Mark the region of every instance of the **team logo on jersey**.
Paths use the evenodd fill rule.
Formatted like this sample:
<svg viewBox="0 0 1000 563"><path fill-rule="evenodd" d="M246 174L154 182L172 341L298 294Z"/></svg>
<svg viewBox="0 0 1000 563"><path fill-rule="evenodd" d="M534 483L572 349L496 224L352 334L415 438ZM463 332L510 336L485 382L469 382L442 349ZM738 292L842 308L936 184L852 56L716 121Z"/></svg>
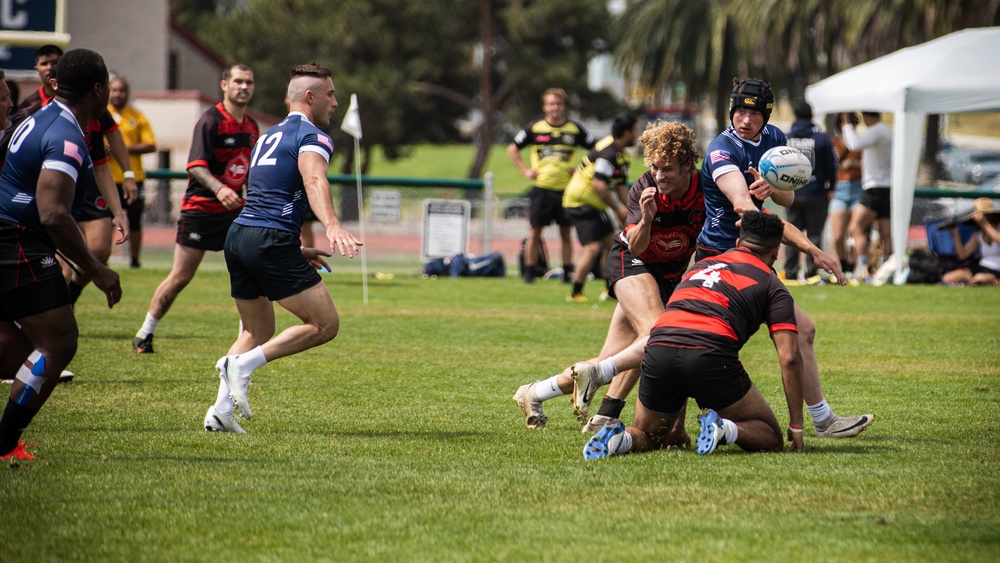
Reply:
<svg viewBox="0 0 1000 563"><path fill-rule="evenodd" d="M56 266L57 262L55 258L51 256L46 256L41 259L40 263L43 268L47 268L49 267Z"/></svg>
<svg viewBox="0 0 1000 563"><path fill-rule="evenodd" d="M234 146L236 143L236 139L233 137L228 137L223 140L223 144L227 146Z"/></svg>
<svg viewBox="0 0 1000 563"><path fill-rule="evenodd" d="M225 179L231 180L226 182L229 186L242 184L246 178L249 165L249 161L246 155L242 154L238 154L229 161L225 174Z"/></svg>
<svg viewBox="0 0 1000 563"><path fill-rule="evenodd" d="M541 143L545 143L550 141L552 136L548 135L538 135L536 138L537 142Z"/></svg>
<svg viewBox="0 0 1000 563"><path fill-rule="evenodd" d="M99 196L94 201L95 205L99 210L103 211L108 209L107 203L103 196Z"/></svg>
<svg viewBox="0 0 1000 563"><path fill-rule="evenodd" d="M563 134L561 140L563 144L571 145L574 144L575 140L575 136L573 135L567 134Z"/></svg>
<svg viewBox="0 0 1000 563"><path fill-rule="evenodd" d="M191 240L196 241L201 241L202 237L200 233L194 232L192 232L188 234L188 238Z"/></svg>
<svg viewBox="0 0 1000 563"><path fill-rule="evenodd" d="M690 243L688 236L674 232L669 232L655 235L651 238L647 252L649 252L656 258L655 262L665 262L674 260L685 255L688 251Z"/></svg>

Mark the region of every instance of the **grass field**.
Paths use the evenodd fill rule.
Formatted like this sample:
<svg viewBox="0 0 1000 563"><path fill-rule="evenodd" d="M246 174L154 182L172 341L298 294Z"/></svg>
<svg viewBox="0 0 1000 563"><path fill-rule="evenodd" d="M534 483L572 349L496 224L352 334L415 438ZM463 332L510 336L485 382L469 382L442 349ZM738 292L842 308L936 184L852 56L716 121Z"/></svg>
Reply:
<svg viewBox="0 0 1000 563"><path fill-rule="evenodd" d="M0 468L0 500L6 525L0 561L579 560L976 561L1000 559L1000 447L996 408L1000 401L1000 293L993 288L903 287L795 287L792 293L819 326L818 346L828 400L842 413L876 412L876 423L856 440L812 440L807 421L806 455L747 454L729 446L706 458L685 450L583 462L581 434L566 399L548 402L549 430L529 431L510 397L519 384L552 374L599 349L613 305L595 301L599 287L590 283L591 304L566 304L564 287L552 281L526 286L514 279L422 279L401 274L390 280L371 280L369 305L363 305L357 265L338 262L326 280L342 315L341 335L330 345L269 364L256 373L250 395L255 415L243 436L205 433L200 423L218 388L213 365L236 335L237 319L223 270L211 262L178 301L157 332L155 355L135 356L128 344L165 269L124 270L124 301L109 313L91 288L76 309L83 338L72 367L77 380L60 387L26 433L39 460ZM760 333L745 348L744 363L782 421L787 421L773 347ZM293 321L282 313L278 329Z"/></svg>

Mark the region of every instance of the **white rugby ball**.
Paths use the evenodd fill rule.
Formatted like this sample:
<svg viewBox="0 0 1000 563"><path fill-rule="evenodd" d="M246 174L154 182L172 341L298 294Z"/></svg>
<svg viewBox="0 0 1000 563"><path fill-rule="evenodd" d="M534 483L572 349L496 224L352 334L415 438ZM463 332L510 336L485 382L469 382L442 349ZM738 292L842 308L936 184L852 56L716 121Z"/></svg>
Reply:
<svg viewBox="0 0 1000 563"><path fill-rule="evenodd" d="M762 176L773 188L784 191L792 191L800 189L810 181L812 174L812 165L808 157L798 149L790 146L779 146L766 151L760 160L758 170Z"/></svg>

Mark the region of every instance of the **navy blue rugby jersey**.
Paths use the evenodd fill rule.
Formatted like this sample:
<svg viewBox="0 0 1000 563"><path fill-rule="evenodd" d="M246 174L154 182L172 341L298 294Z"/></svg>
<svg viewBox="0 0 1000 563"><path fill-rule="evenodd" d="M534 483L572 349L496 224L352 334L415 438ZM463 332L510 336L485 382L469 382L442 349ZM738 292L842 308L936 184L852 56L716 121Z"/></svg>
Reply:
<svg viewBox="0 0 1000 563"><path fill-rule="evenodd" d="M736 224L740 217L735 213L732 203L716 184L717 179L724 174L734 171L742 172L748 186L754 182L754 177L749 171L750 167L758 168L760 159L766 151L774 147L787 145L787 139L784 133L772 125L766 125L762 130L760 139L755 142L742 139L731 126L712 141L709 146L700 172L704 194L706 213L705 224L698 238L698 244L723 251L734 247L740 231ZM759 210L764 203L751 196Z"/></svg>
<svg viewBox="0 0 1000 563"><path fill-rule="evenodd" d="M247 226L261 226L299 233L308 202L298 164L299 155L305 152L313 152L322 156L328 164L333 151L332 139L308 120L304 114L293 111L280 123L269 129L255 144L250 160L249 179L246 202L241 213L235 222Z"/></svg>
<svg viewBox="0 0 1000 563"><path fill-rule="evenodd" d="M6 160L0 178L0 220L20 225L38 234L51 245L52 241L39 220L36 198L38 180L42 170L54 170L69 175L77 185L72 207L73 216L77 218L82 210L85 192L93 182L93 166L88 151L84 134L71 110L57 101L48 105L21 123L11 136Z"/></svg>

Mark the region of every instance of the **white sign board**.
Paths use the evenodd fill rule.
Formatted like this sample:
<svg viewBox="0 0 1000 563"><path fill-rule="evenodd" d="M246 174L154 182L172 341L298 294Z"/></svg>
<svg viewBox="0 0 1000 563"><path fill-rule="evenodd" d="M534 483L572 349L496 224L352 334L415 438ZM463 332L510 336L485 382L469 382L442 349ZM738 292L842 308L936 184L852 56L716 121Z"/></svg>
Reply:
<svg viewBox="0 0 1000 563"><path fill-rule="evenodd" d="M401 193L396 190L372 190L370 196L370 217L373 222L394 223L398 223L401 216Z"/></svg>
<svg viewBox="0 0 1000 563"><path fill-rule="evenodd" d="M469 239L469 228L471 213L471 203L467 201L426 199L423 203L423 227L421 257L422 261L435 258L446 258L460 253L467 254Z"/></svg>

